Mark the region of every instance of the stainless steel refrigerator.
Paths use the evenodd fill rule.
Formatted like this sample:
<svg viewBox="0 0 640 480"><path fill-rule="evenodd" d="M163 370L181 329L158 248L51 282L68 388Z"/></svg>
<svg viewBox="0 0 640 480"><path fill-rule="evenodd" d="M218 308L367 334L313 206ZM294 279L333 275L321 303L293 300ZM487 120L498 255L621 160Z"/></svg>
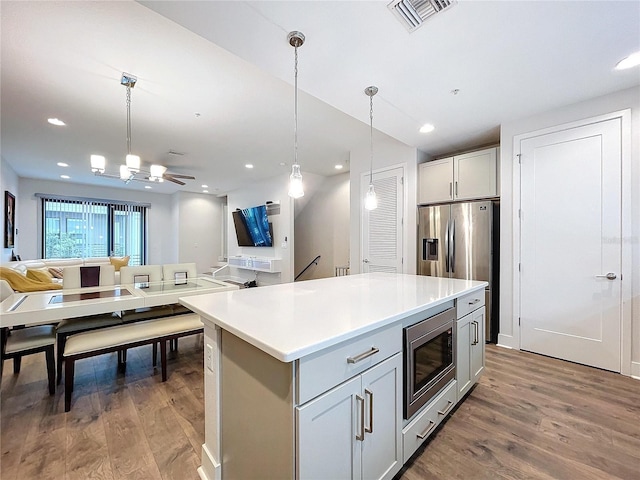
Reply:
<svg viewBox="0 0 640 480"><path fill-rule="evenodd" d="M417 271L419 275L435 276L487 281L489 285L485 292L486 320L486 339L493 342L497 342L498 318L498 287L499 201L475 201L469 202L418 207L418 262Z"/></svg>

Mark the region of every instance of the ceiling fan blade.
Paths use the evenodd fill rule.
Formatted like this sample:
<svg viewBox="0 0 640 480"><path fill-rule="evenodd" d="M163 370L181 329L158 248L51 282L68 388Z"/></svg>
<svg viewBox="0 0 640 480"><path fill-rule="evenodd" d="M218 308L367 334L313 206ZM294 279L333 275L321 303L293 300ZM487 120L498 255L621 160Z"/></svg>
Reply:
<svg viewBox="0 0 640 480"><path fill-rule="evenodd" d="M166 175L164 175L163 178L168 181L175 183L179 185L186 185L185 183L179 180L178 180Z"/></svg>
<svg viewBox="0 0 640 480"><path fill-rule="evenodd" d="M174 178L178 178L195 180L195 177L193 176L180 174L168 173L163 174L166 176L170 176Z"/></svg>

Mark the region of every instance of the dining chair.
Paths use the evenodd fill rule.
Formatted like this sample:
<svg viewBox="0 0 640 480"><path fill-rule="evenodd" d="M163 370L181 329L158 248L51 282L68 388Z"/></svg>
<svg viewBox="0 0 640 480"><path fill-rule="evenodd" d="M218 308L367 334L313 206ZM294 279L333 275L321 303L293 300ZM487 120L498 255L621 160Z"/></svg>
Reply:
<svg viewBox="0 0 640 480"><path fill-rule="evenodd" d="M63 355L67 337L76 333L122 324L121 312L116 312L71 319L66 319L59 322L55 330L57 349L57 383L60 384L62 377L62 366L64 359ZM63 289L103 286L110 286L115 284L115 269L113 265L98 265L94 266L75 266L65 267L63 277Z"/></svg>
<svg viewBox="0 0 640 480"><path fill-rule="evenodd" d="M197 269L195 263L180 263L178 264L166 264L162 266L163 272L163 279L166 283L166 281L174 281L179 282L198 277L197 276Z"/></svg>
<svg viewBox="0 0 640 480"><path fill-rule="evenodd" d="M163 278L162 265L141 265L139 266L131 266L121 267L120 274L120 280L122 285L133 284L142 289L146 288L145 283L161 282ZM124 323L139 321L168 316L174 314L174 310L172 305L159 305L161 306L145 307L122 311L121 317Z"/></svg>
<svg viewBox="0 0 640 480"><path fill-rule="evenodd" d="M13 359L13 366L14 374L19 374L21 367L21 357L45 351L48 380L48 386L50 395L55 394L55 371L54 352L55 338L54 327L50 325L37 326L11 329L7 328L0 329L0 382L2 378L4 359ZM4 280L0 280L0 302L14 293L9 284Z"/></svg>

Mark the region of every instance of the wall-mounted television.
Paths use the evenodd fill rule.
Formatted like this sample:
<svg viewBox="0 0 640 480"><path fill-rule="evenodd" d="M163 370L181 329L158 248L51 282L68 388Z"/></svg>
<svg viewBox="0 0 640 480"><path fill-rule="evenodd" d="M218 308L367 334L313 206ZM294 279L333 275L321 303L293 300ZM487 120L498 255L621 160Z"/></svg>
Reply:
<svg viewBox="0 0 640 480"><path fill-rule="evenodd" d="M272 237L273 238L272 226L268 221L266 205L259 206L243 209L238 209L232 213L238 244L240 246L265 247L273 247Z"/></svg>

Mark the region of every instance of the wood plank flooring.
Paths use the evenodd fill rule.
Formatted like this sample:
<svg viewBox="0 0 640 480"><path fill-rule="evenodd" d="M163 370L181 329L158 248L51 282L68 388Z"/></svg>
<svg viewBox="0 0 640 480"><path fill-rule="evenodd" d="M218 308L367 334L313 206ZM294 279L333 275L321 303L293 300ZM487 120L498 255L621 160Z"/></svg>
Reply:
<svg viewBox="0 0 640 480"><path fill-rule="evenodd" d="M62 388L51 398L47 393L44 355L25 356L21 373L14 377L10 360L5 366L0 393L1 438L0 477L4 480L57 479L130 479L197 480L201 446L204 440L203 348L201 335L180 340L180 352L169 360L169 380L165 383L160 382L160 370L152 367L150 346L129 350L126 376L116 372L116 354L78 361L72 411L65 415ZM464 402L397 476L397 480L450 479L535 479L600 480L609 479L640 480L640 381L603 371L524 352L513 351L488 345L486 373Z"/></svg>

